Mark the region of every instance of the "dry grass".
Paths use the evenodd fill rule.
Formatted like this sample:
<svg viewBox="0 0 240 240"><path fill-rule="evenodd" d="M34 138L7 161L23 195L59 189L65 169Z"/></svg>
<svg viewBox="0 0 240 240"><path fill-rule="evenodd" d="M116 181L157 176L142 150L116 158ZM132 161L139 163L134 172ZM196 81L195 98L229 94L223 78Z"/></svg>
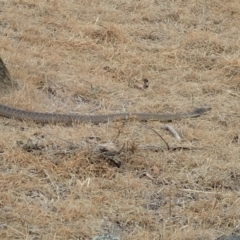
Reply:
<svg viewBox="0 0 240 240"><path fill-rule="evenodd" d="M239 136L240 66L239 59L240 5L237 1L203 0L172 1L144 0L137 1L119 0L106 1L90 0L78 1L59 1L9 0L0 2L0 54L14 78L20 83L20 89L2 97L0 102L24 109L54 112L105 113L126 111L143 112L175 112L188 110L203 105L212 106L212 112L199 118L170 123L184 138L180 144L167 132L161 129L161 122L150 122L146 124L158 131L170 145L192 147L200 150L157 151L134 149L134 145L159 144L165 147L159 136L139 122L115 123L96 125L86 124L70 127L55 125L41 125L1 118L0 155L0 197L1 201L0 232L1 239L90 239L98 234L109 233L117 236L116 229L120 232L121 239L179 239L215 239L222 234L240 233L240 169ZM95 145L86 141L90 137L96 137L95 144L114 141L117 146L129 146L121 157L121 165L118 169L110 162L99 158L89 147ZM144 91L133 87L135 81L140 81L146 77L151 85Z"/></svg>

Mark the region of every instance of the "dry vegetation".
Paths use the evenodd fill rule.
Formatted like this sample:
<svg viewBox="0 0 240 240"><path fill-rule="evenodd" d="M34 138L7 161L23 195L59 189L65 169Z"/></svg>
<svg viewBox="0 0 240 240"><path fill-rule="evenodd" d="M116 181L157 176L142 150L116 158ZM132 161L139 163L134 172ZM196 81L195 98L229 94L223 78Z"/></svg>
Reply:
<svg viewBox="0 0 240 240"><path fill-rule="evenodd" d="M199 106L207 105L212 107L212 111L198 118L172 122L172 126L180 133L183 141L179 142L165 130L160 122L141 123L137 121L113 122L98 125L82 124L76 126L44 125L1 118L0 123L0 197L1 201L0 232L1 239L91 239L95 236L106 233L129 240L150 239L215 239L221 236L240 232L240 169L239 134L240 68L239 58L240 6L239 1L201 0L178 0L174 1L146 0L133 1L125 0L54 0L50 1L20 0L1 0L0 5L0 55L14 78L19 84L19 90L1 96L1 102L24 109L47 112L107 113L127 111L140 112L176 112L190 110ZM96 145L113 142L118 149L124 147L118 158L121 162L120 167L96 151ZM151 128L158 132L170 146L183 146L191 148L168 151L165 144ZM136 82L140 82L146 77L149 81L149 88L142 90L134 87ZM141 150L138 145L160 145L163 151Z"/></svg>

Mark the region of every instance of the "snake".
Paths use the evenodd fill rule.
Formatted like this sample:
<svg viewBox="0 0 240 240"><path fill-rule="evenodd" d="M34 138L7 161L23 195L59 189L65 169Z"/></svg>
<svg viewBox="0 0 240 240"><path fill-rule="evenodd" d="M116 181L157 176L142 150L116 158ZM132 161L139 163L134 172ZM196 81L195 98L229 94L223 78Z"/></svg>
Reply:
<svg viewBox="0 0 240 240"><path fill-rule="evenodd" d="M200 116L211 109L210 107L200 107L188 112L183 112L172 114L148 113L131 113L127 112L107 114L103 115L68 114L41 112L29 111L11 107L6 105L0 104L0 115L6 117L24 121L27 120L33 121L39 123L50 123L54 124L59 123L67 124L90 123L96 124L105 123L111 121L118 120L122 121L130 119L136 119L140 121L154 120L156 121L167 122L175 120L178 120L186 118L192 118Z"/></svg>
<svg viewBox="0 0 240 240"><path fill-rule="evenodd" d="M198 117L212 108L208 107L200 107L188 112L184 112L173 114L147 113L131 113L125 112L119 113L115 113L103 115L96 115L74 114L48 113L24 110L8 106L0 103L0 115L4 117L11 118L24 121L29 120L40 123L50 123L54 124L59 123L68 124L88 122L95 124L104 123L115 120L121 120L136 119L141 121L154 120L165 122L181 119L188 118ZM14 87L12 79L9 72L0 56L0 90L3 91L8 88Z"/></svg>

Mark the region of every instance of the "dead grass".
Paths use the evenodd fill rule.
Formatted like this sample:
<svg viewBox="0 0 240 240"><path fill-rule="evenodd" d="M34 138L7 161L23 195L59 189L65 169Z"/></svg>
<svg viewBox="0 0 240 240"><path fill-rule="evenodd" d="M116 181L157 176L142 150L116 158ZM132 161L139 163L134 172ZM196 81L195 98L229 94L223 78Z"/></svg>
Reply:
<svg viewBox="0 0 240 240"><path fill-rule="evenodd" d="M40 125L28 122L22 122L1 118L0 155L0 183L1 195L0 239L90 239L97 235L107 233L118 235L123 239L215 239L223 234L240 233L240 204L239 105L240 95L239 34L240 4L235 1L193 1L155 1L151 0L131 1L122 0L102 1L93 0L83 1L52 1L10 0L0 2L0 54L11 73L21 86L19 90L1 97L1 102L24 109L53 112L104 113L128 111L139 112L173 112L189 110L207 104L213 108L210 113L197 119L189 119L170 123L182 135L181 144L161 128L162 123L152 122L146 123L158 131L171 146L186 146L199 150L155 151L139 150L137 146L146 144L166 146L156 134L141 123L133 121L123 124L118 122L98 125L85 124L69 127L58 125ZM125 145L120 167L99 157L93 150L96 145L113 141L119 147ZM147 78L150 84L149 88L143 91L133 87L135 82Z"/></svg>

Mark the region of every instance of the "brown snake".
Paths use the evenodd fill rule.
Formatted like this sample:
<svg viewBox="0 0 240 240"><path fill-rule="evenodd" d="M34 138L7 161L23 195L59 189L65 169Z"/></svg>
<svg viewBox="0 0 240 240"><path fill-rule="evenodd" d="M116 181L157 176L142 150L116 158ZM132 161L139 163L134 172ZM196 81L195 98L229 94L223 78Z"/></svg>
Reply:
<svg viewBox="0 0 240 240"><path fill-rule="evenodd" d="M185 118L189 118L198 117L211 109L209 107L205 107L197 108L192 111L188 112L172 114L144 113L117 113L102 115L92 115L70 114L46 113L23 110L19 109L0 104L0 115L5 117L12 118L20 120L30 120L41 123L58 123L71 124L75 123L88 122L96 124L102 123L114 120L120 120L135 119L144 121L145 120L152 120L163 121L163 122L181 119ZM10 75L8 71L1 58L0 59L0 83L6 83L11 82Z"/></svg>

